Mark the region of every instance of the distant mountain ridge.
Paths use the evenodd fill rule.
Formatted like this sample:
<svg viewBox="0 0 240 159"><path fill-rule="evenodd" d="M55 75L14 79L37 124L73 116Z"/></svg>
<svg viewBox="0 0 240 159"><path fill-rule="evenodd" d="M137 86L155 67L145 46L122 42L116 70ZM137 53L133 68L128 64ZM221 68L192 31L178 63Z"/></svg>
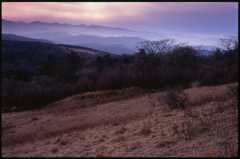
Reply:
<svg viewBox="0 0 240 159"><path fill-rule="evenodd" d="M157 39L166 38L165 36L161 34L156 32L138 31L131 30L122 28L107 27L103 26L92 25L88 26L83 24L81 25L74 25L63 23L65 24L55 23L48 23L44 22L36 21L30 23L20 22L14 22L2 19L2 33L8 33L20 35L25 34L32 34L42 32L63 32L71 34L77 36L75 35L83 34L94 35L106 37L113 36L118 36L139 37L149 39Z"/></svg>
<svg viewBox="0 0 240 159"><path fill-rule="evenodd" d="M106 38L102 37L87 35L80 35L78 36L72 36L67 38L63 38L64 41L60 42L57 43L60 44L65 44L67 43L69 45L80 46L94 49L110 53L115 54L119 54L117 55L124 54L131 54L136 53L136 52L135 48L130 49L123 45L119 44L117 44L116 40L120 43L122 39L123 43L125 39L123 38L127 38L127 39L131 38L137 41L132 41L133 44L138 41L141 41L145 39L143 39L135 37L110 37ZM19 36L12 34L2 34L2 40L19 41L34 42L49 43L53 43L53 42L48 40L42 39L36 39ZM202 52L204 55L208 55L212 53L214 51L215 47L206 45L207 46L202 46L202 48L200 45L195 47L197 50L200 46L202 50ZM107 41L111 41L112 43L113 44L104 45L104 44L103 39L105 39ZM77 40L78 42L78 44L74 44L76 43ZM101 43L102 42L103 44L99 44L97 43ZM95 43L90 43L92 42L97 42ZM75 39L73 38L70 37L75 37ZM89 38L88 39L88 40L85 39ZM113 40L114 38L115 40L115 41Z"/></svg>
<svg viewBox="0 0 240 159"><path fill-rule="evenodd" d="M138 37L143 38L149 40L159 40L167 38L172 38L182 42L192 42L196 44L198 42L197 46L201 44L200 43L204 45L211 45L219 39L215 37L202 38L194 36L188 36L182 35L178 33L172 34L174 33L163 33L144 31L139 31L131 30L123 28L116 27L112 27L93 25L88 26L84 24L78 25L73 25L65 23L63 24L58 23L54 22L55 23L49 23L45 22L35 21L28 23L22 22L24 21L15 22L7 20L2 19L2 33L14 34L19 35L25 36L27 34L45 33L54 32L61 32L73 35L74 36L81 34L92 35L107 37L113 37L111 36L118 37L124 36L131 37Z"/></svg>
<svg viewBox="0 0 240 159"><path fill-rule="evenodd" d="M79 44L83 45L84 44L88 44L95 43L99 45L116 45L118 44L123 45L132 50L137 43L138 42L146 40L146 39L141 38L137 37L103 37L91 35L80 34L80 35L69 37L57 39L55 39L55 42L59 43L72 44L74 45Z"/></svg>
<svg viewBox="0 0 240 159"><path fill-rule="evenodd" d="M92 25L88 26L83 24L79 25L72 25L66 23L62 24L54 22L55 23L49 23L37 21L26 23L22 21L14 22L2 19L2 33L7 34L13 34L30 38L35 39L45 39L53 42L58 44L62 44L86 46L90 46L96 49L100 49L104 51L110 52L114 54L120 54L124 53L131 54L135 52L134 49L138 42L146 40L160 40L168 38L174 39L178 42L189 42L190 45L214 45L217 41L217 37L203 38L192 36L185 36L180 34L156 33L158 32L139 31L131 30L123 28L115 27L108 27L104 26ZM211 52L212 46L208 47L204 47Z"/></svg>
<svg viewBox="0 0 240 159"><path fill-rule="evenodd" d="M86 35L80 35L78 36L72 36L65 39L66 38L61 39L64 41L60 42L54 42L60 44L65 44L78 46L82 46L98 50L103 51L114 54L124 54L122 53L129 54L133 54L135 51L124 46L125 45L117 44L117 42L114 43L114 40L111 39L119 40L119 38L113 38L115 37L109 38L105 38L96 36ZM48 43L53 43L53 42L48 40L42 39L37 39L29 38L12 34L2 34L2 40L19 41L35 42ZM101 42L101 41L105 41L103 39L106 41L112 41L112 44L106 45L101 45L105 43L102 43ZM133 38L131 38L138 41L143 39ZM122 38L122 41L124 41L124 38ZM98 43L92 43L94 42L98 42ZM53 34L49 34L50 36ZM129 38L127 37L126 37L127 39ZM135 43L133 42L132 42L133 44ZM98 44L99 43L101 43L102 44ZM74 37L76 38L71 38Z"/></svg>
<svg viewBox="0 0 240 159"><path fill-rule="evenodd" d="M40 33L26 34L22 34L22 36L36 39L46 39L54 41L56 39L64 38L68 37L72 37L72 35L68 33L62 32L42 32L44 33Z"/></svg>

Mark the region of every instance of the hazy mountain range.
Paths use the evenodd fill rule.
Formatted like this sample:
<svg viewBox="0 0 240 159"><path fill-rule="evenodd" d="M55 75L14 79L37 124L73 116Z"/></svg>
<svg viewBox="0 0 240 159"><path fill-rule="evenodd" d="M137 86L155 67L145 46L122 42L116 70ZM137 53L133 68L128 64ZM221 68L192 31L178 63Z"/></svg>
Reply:
<svg viewBox="0 0 240 159"><path fill-rule="evenodd" d="M168 38L157 32L149 32L145 31L141 32L126 29L122 28L117 28L101 26L93 25L87 26L83 24L81 25L72 25L64 23L65 24L53 23L47 23L38 21L30 22L32 23L19 22L15 22L9 21L2 19L2 33L10 33L14 34L19 35L49 32L60 32L67 33L72 35L76 35L83 34L100 36L107 37L113 36L117 37L122 36L135 37L139 37L149 39L153 39L158 40L156 39Z"/></svg>
<svg viewBox="0 0 240 159"><path fill-rule="evenodd" d="M44 39L52 42L57 44L61 44L76 45L88 47L109 52L116 54L124 54L122 53L131 54L136 51L134 49L138 42L146 40L159 40L167 38L172 38L179 42L190 42L190 44L207 44L210 46L204 47L208 50L212 50L212 44L218 40L214 37L210 38L202 38L191 36L186 36L179 34L164 34L155 32L141 31L137 31L120 28L107 27L94 25L87 26L83 24L81 25L76 25L53 23L48 23L36 21L30 23L20 22L14 22L2 19L2 33L9 34L13 34L24 37L34 39Z"/></svg>

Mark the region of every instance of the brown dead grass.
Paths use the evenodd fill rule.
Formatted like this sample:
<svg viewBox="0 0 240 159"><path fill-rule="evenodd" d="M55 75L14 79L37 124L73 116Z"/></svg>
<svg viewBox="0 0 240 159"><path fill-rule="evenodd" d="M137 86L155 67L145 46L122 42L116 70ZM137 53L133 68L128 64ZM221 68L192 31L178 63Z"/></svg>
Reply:
<svg viewBox="0 0 240 159"><path fill-rule="evenodd" d="M59 150L57 146L53 146L51 149L51 152L54 153L58 152Z"/></svg>
<svg viewBox="0 0 240 159"><path fill-rule="evenodd" d="M68 48L69 51L73 51L79 53L86 53L94 55L98 54L98 52L96 51L89 50L74 48ZM65 47L59 47L65 50L67 50L67 48Z"/></svg>
<svg viewBox="0 0 240 159"><path fill-rule="evenodd" d="M200 87L200 85L201 85L199 81L193 81L195 82L191 82L190 87L193 88Z"/></svg>
<svg viewBox="0 0 240 159"><path fill-rule="evenodd" d="M150 122L148 123L144 123L142 128L140 129L139 134L145 135L149 135L151 132L151 123Z"/></svg>
<svg viewBox="0 0 240 159"><path fill-rule="evenodd" d="M189 107L185 110L178 109L170 110L167 105L159 102L159 96L165 92L160 92L130 97L126 99L111 101L105 103L93 104L96 99L84 99L85 104L90 104L83 108L80 100L70 98L57 102L39 110L13 113L6 113L2 114L2 156L7 157L111 157L196 157L230 157L238 155L238 105L234 97L224 96L230 88L239 84L232 84L209 87L202 87L186 89L184 92L193 106Z"/></svg>

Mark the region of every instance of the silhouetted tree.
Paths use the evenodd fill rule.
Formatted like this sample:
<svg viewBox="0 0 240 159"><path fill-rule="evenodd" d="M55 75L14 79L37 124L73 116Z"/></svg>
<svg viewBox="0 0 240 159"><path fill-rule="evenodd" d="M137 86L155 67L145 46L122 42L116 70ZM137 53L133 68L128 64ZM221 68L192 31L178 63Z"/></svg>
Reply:
<svg viewBox="0 0 240 159"><path fill-rule="evenodd" d="M130 63L129 59L126 57L125 57L123 61L124 64L126 64Z"/></svg>
<svg viewBox="0 0 240 159"><path fill-rule="evenodd" d="M81 75L85 76L91 84L93 92L94 91L96 91L96 85L99 78L100 72L97 70L84 70L86 71L81 71Z"/></svg>
<svg viewBox="0 0 240 159"><path fill-rule="evenodd" d="M187 43L182 43L175 45L173 49L168 55L170 58L170 63L173 68L174 66L175 71L175 75L176 74L179 81L183 78L182 75L183 72L185 68L190 67L190 66L193 67L195 66L195 64L197 57L197 52L193 47L189 46L187 46Z"/></svg>
<svg viewBox="0 0 240 159"><path fill-rule="evenodd" d="M48 54L47 57L47 61L43 62L42 61L42 65L43 67L41 68L41 72L44 73L49 76L54 76L54 73L56 68L55 64L56 66L56 59L52 54Z"/></svg>
<svg viewBox="0 0 240 159"><path fill-rule="evenodd" d="M108 54L109 55L104 55L103 60L105 62L107 62L110 66L114 65L112 64L118 61L118 59L116 58L112 59L112 57Z"/></svg>
<svg viewBox="0 0 240 159"><path fill-rule="evenodd" d="M60 80L64 85L66 81L76 80L77 78L75 73L81 69L82 65L82 61L79 55L78 55L74 52L70 52L70 53L60 57L53 57L53 55L48 55L48 60L45 62L43 64L42 72L47 72L45 73L49 76L55 77L59 80Z"/></svg>
<svg viewBox="0 0 240 159"><path fill-rule="evenodd" d="M10 108L14 106L13 104L14 100L14 99L16 92L17 85L18 85L16 80L14 79L10 79L6 80L2 80L2 108L3 110L5 106L6 107Z"/></svg>
<svg viewBox="0 0 240 159"><path fill-rule="evenodd" d="M25 70L19 69L21 70L18 70L16 71L16 75L15 79L17 79L19 81L25 81L26 82L27 80L28 82L30 77L27 71Z"/></svg>
<svg viewBox="0 0 240 159"><path fill-rule="evenodd" d="M169 64L169 61L165 58L164 53L166 53L170 51L171 45L176 41L172 39L162 39L164 40L154 41L145 41L139 42L137 46L135 47L137 48L139 52L137 60L137 68L141 73L143 82L147 75L149 79L151 79L150 87L156 88L158 86L158 82L161 81L162 78Z"/></svg>
<svg viewBox="0 0 240 159"><path fill-rule="evenodd" d="M231 82L232 78L232 67L234 63L234 62L238 62L238 36L227 36L224 38L220 38L218 42L218 46L222 49L224 50L225 63L229 72L229 79Z"/></svg>
<svg viewBox="0 0 240 159"><path fill-rule="evenodd" d="M98 65L102 65L103 61L101 56L98 56L96 60L97 64Z"/></svg>

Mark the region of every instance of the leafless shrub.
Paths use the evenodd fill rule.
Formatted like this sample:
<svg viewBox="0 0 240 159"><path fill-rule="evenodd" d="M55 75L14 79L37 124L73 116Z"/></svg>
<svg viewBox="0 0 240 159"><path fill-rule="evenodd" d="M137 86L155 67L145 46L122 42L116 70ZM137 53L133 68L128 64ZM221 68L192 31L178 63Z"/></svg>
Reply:
<svg viewBox="0 0 240 159"><path fill-rule="evenodd" d="M137 141L132 143L129 145L130 146L125 149L128 151L132 151L140 147L141 146L141 142Z"/></svg>
<svg viewBox="0 0 240 159"><path fill-rule="evenodd" d="M164 139L166 140L162 140L155 146L158 148L165 147L170 146L168 145L175 143L172 141L168 140Z"/></svg>
<svg viewBox="0 0 240 159"><path fill-rule="evenodd" d="M193 118L198 120L201 121L202 119L201 112L196 110L194 110L190 108L184 111L185 116L186 115Z"/></svg>
<svg viewBox="0 0 240 159"><path fill-rule="evenodd" d="M66 140L61 140L60 143L60 145L67 145L68 143L68 141Z"/></svg>
<svg viewBox="0 0 240 159"><path fill-rule="evenodd" d="M220 113L222 113L227 109L229 108L227 107L223 104L225 103L220 101L218 102L214 102L214 104L217 109Z"/></svg>
<svg viewBox="0 0 240 159"><path fill-rule="evenodd" d="M149 102L151 106L149 109L149 113L151 117L154 112L154 110L156 106L155 102L151 101L149 101Z"/></svg>
<svg viewBox="0 0 240 159"><path fill-rule="evenodd" d="M174 131L174 134L178 134L179 133L178 129L179 125L178 126L175 122L172 127Z"/></svg>
<svg viewBox="0 0 240 159"><path fill-rule="evenodd" d="M167 87L167 91L165 95L161 95L163 96L159 99L161 103L162 101L167 104L168 104L168 105L171 110L176 109L185 109L187 102L187 98L185 94L182 90L181 86L177 86L173 88L171 88Z"/></svg>
<svg viewBox="0 0 240 159"><path fill-rule="evenodd" d="M195 81L190 83L190 87L193 88L200 87L200 82L199 81Z"/></svg>
<svg viewBox="0 0 240 159"><path fill-rule="evenodd" d="M38 117L34 117L33 116L32 121L38 120Z"/></svg>
<svg viewBox="0 0 240 159"><path fill-rule="evenodd" d="M120 135L112 139L112 141L117 142L123 141L125 139L123 135Z"/></svg>
<svg viewBox="0 0 240 159"><path fill-rule="evenodd" d="M189 120L185 121L182 125L183 127L183 132L185 136L186 141L187 140L191 140L198 134L201 132L202 132L203 128L203 124L202 126L201 122L197 121L194 121Z"/></svg>
<svg viewBox="0 0 240 159"><path fill-rule="evenodd" d="M194 149L189 149L187 155L187 157L217 157L216 147L212 147L207 149L204 153L200 152L198 152L196 146L193 144L192 148Z"/></svg>
<svg viewBox="0 0 240 159"><path fill-rule="evenodd" d="M109 157L105 155L106 154L97 153L96 156L97 157Z"/></svg>
<svg viewBox="0 0 240 159"><path fill-rule="evenodd" d="M139 134L147 135L151 133L150 124L151 123L144 123L144 126L142 128L139 132Z"/></svg>
<svg viewBox="0 0 240 159"><path fill-rule="evenodd" d="M61 141L60 137L58 136L54 142L54 144L55 144Z"/></svg>
<svg viewBox="0 0 240 159"><path fill-rule="evenodd" d="M10 124L2 123L2 132L6 130L10 129L14 126L11 124Z"/></svg>
<svg viewBox="0 0 240 159"><path fill-rule="evenodd" d="M115 134L122 134L126 131L126 127L122 125L123 126L119 127L117 131L115 131Z"/></svg>
<svg viewBox="0 0 240 159"><path fill-rule="evenodd" d="M182 130L181 132L185 135L185 139L188 140L190 140L194 138L197 134L202 133L208 130L209 130L209 125L208 120L204 118L202 114L202 110L198 110L191 108L193 107L189 107L185 110L184 111L184 121L180 124L182 124ZM174 130L174 127L173 128Z"/></svg>
<svg viewBox="0 0 240 159"><path fill-rule="evenodd" d="M51 149L51 152L54 153L58 152L59 150L57 146L53 146Z"/></svg>
<svg viewBox="0 0 240 159"><path fill-rule="evenodd" d="M193 81L195 82L191 82L190 87L193 88L200 87L200 82L198 81Z"/></svg>
<svg viewBox="0 0 240 159"><path fill-rule="evenodd" d="M237 104L238 100L238 85L234 85L232 86L228 86L227 92L227 96L231 99L233 99Z"/></svg>
<svg viewBox="0 0 240 159"><path fill-rule="evenodd" d="M192 108L188 108L188 109L184 111L185 117L187 120L186 125L188 125L188 129L194 128L192 130L192 131L196 131L200 132L208 129L208 124L207 122L202 115L202 112L198 110L193 110ZM195 123L194 120L189 120L190 118L195 119ZM189 131L191 130L187 130ZM186 132L188 133L190 132Z"/></svg>

